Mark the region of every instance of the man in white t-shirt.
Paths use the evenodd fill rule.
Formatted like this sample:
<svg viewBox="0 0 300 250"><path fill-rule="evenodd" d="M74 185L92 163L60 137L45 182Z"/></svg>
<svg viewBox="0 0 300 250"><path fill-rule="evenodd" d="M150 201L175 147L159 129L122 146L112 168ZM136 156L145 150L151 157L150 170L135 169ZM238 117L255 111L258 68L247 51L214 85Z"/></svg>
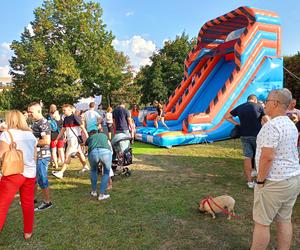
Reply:
<svg viewBox="0 0 300 250"><path fill-rule="evenodd" d="M98 131L99 129L99 124L101 124L102 120L102 118L99 113L95 111L95 108L96 106L94 102L91 102L89 105L89 110L84 113L84 116L85 126L88 133L94 130Z"/></svg>
<svg viewBox="0 0 300 250"><path fill-rule="evenodd" d="M257 183L254 192L253 217L255 224L253 235L252 250L263 249L267 249L270 239L270 224L276 220L277 234L277 249L289 249L291 244L292 236L292 225L291 220L292 210L300 190L300 168L297 148L298 132L295 125L285 114L292 98L291 92L285 88L278 90L274 90L270 93L266 102L266 114L270 116L271 120L264 125L257 136L256 165L258 170Z"/></svg>

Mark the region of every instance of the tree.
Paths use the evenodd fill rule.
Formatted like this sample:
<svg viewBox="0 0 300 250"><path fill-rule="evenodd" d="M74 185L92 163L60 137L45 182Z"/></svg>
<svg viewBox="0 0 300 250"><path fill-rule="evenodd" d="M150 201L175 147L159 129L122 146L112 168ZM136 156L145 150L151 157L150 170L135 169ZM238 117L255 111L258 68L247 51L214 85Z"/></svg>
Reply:
<svg viewBox="0 0 300 250"><path fill-rule="evenodd" d="M119 88L122 84L124 76L128 78L129 72L126 72L128 59L122 54L113 49L112 42L114 38L112 32L106 30L106 26L102 20L102 10L99 3L87 2L83 0L44 0L42 7L37 8L34 12L34 19L31 23L33 33L26 28L22 34L20 41L13 41L11 47L14 53L10 63L12 69L11 73L13 78L14 86L13 93L17 98L17 102L13 104L20 109L33 100L42 100L47 105L54 103L60 105L64 103L75 103L80 97L84 97L101 94L106 97L113 91Z"/></svg>
<svg viewBox="0 0 300 250"><path fill-rule="evenodd" d="M0 94L0 111L9 110L11 109L11 104L13 100L12 92L8 89L3 89L2 93L1 91Z"/></svg>
<svg viewBox="0 0 300 250"><path fill-rule="evenodd" d="M165 42L164 47L157 52L152 55L151 60L153 65L143 67L137 75L135 80L141 87L142 96L141 101L144 103L152 102L154 100L160 100L164 101L170 96L176 87L178 83L180 83L184 75L184 61L188 53L194 45L194 39L190 40L188 36L184 32L180 36L176 36L175 40Z"/></svg>
<svg viewBox="0 0 300 250"><path fill-rule="evenodd" d="M290 73L285 70L284 73L284 83L285 87L289 89L292 92L293 96L297 101L297 102L299 106L300 94L300 80L296 78L299 77L300 77L300 53L299 51L296 55L287 57L284 57L284 67L291 72L292 73ZM296 75L296 77L292 75L292 74Z"/></svg>

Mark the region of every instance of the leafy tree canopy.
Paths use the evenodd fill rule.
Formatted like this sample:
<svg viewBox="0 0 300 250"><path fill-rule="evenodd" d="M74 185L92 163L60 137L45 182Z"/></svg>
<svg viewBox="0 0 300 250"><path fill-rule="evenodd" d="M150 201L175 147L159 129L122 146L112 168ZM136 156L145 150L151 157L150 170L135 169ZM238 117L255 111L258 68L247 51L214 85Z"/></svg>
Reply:
<svg viewBox="0 0 300 250"><path fill-rule="evenodd" d="M22 108L32 101L42 100L47 105L54 103L60 105L64 103L74 103L81 97L102 94L107 101L111 92L120 88L126 80L131 79L132 75L128 70L128 60L123 54L118 52L113 48L112 43L114 37L112 32L106 30L106 26L103 22L102 17L102 9L99 3L89 2L82 0L44 0L43 5L34 11L34 19L31 23L33 33L26 28L22 34L20 41L13 41L11 47L14 53L10 63L12 69L11 72L15 86L13 92L16 98L13 107Z"/></svg>
<svg viewBox="0 0 300 250"><path fill-rule="evenodd" d="M300 80L296 78L298 77L299 79L300 75L300 53L299 51L296 55L292 56L284 57L284 67L291 72L292 73L290 73L285 70L284 73L284 83L285 87L289 89L292 93L294 98L297 100L298 106L300 103Z"/></svg>
<svg viewBox="0 0 300 250"><path fill-rule="evenodd" d="M181 81L184 75L184 61L188 53L194 45L194 39L190 40L188 35L183 32L180 36L176 36L175 40L165 42L164 47L157 52L152 55L151 60L153 65L143 67L137 75L135 81L141 86L141 90L142 94L141 101L146 104L155 100L166 100L176 87Z"/></svg>

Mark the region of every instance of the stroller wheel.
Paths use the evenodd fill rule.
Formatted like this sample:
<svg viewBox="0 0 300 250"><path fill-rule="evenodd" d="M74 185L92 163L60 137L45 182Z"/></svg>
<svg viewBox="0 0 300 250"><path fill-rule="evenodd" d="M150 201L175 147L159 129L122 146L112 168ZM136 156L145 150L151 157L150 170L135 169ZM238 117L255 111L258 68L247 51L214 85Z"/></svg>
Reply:
<svg viewBox="0 0 300 250"><path fill-rule="evenodd" d="M126 177L129 177L131 175L131 171L126 171L125 174Z"/></svg>

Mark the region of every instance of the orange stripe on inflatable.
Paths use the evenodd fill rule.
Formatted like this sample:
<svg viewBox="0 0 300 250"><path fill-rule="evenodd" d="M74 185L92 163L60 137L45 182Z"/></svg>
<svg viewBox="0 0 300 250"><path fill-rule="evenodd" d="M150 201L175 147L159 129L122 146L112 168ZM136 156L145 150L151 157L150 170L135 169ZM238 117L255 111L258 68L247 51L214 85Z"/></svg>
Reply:
<svg viewBox="0 0 300 250"><path fill-rule="evenodd" d="M265 61L267 57L268 58L270 57L266 56L259 65L247 83L239 95L229 108L228 110L232 110L235 105L239 99L245 92L248 87L251 83L258 71L261 67ZM210 129L205 131L207 133L215 130L220 127L225 120L224 116L219 123L217 125Z"/></svg>
<svg viewBox="0 0 300 250"><path fill-rule="evenodd" d="M208 123L212 121L219 111L224 105L224 104L232 93L235 88L236 83L240 82L242 77L246 74L252 63L259 53L260 49L264 47L276 48L277 44L276 41L271 41L262 39L259 43L253 51L253 52L249 57L247 61L242 69L239 74L237 74L233 81L235 81L231 84L226 82L226 83L229 87L217 104L214 108L211 105L213 101L210 103L210 109L211 111L208 117L207 116L202 118L198 116L196 117L190 117L189 122L194 124L197 123Z"/></svg>
<svg viewBox="0 0 300 250"><path fill-rule="evenodd" d="M193 77L200 69L204 65L207 60L206 56L205 58L202 59L195 68L186 81L182 83L181 88L175 92L175 96L169 102L166 108L166 111L170 111L170 110L184 92L185 90L189 85Z"/></svg>
<svg viewBox="0 0 300 250"><path fill-rule="evenodd" d="M246 36L242 36L240 37L241 41L241 46L240 44L239 48L237 47L234 48L241 53L249 44L253 38L253 37L256 33L260 31L273 32L278 34L278 27L280 26L267 24L255 23L248 32ZM278 41L278 38L277 39Z"/></svg>
<svg viewBox="0 0 300 250"><path fill-rule="evenodd" d="M165 116L165 120L174 120L178 119L181 114L188 104L190 100L195 94L198 90L198 88L199 88L215 66L219 60L220 58L220 56L216 56L209 64L205 70L204 67L201 71L201 73L200 78L196 77L195 80L196 82L194 86L189 91L189 92L188 96L184 96L182 99L182 102L180 106L176 105L176 111L175 113L167 112Z"/></svg>

